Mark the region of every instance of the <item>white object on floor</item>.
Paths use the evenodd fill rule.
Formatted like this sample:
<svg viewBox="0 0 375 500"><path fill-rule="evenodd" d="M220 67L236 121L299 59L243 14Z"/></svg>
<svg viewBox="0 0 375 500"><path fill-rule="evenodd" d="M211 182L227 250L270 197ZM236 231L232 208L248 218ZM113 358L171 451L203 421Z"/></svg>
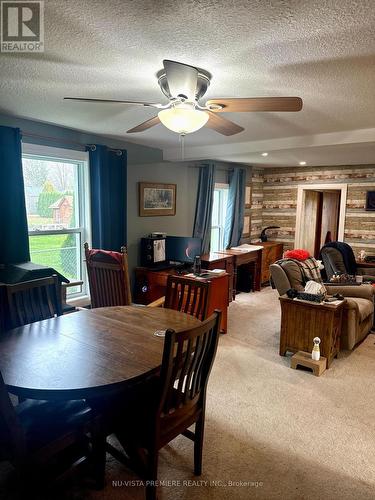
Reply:
<svg viewBox="0 0 375 500"><path fill-rule="evenodd" d="M319 361L320 357L320 348L319 346L321 342L321 340L319 337L315 337L313 340L314 346L312 352L312 359L316 361Z"/></svg>

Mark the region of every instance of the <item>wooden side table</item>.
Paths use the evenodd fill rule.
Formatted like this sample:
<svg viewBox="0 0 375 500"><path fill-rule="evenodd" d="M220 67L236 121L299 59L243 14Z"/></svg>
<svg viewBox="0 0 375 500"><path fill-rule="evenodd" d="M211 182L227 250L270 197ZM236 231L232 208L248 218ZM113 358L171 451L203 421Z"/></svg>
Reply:
<svg viewBox="0 0 375 500"><path fill-rule="evenodd" d="M300 351L311 352L313 345L313 338L318 336L321 340L320 349L321 355L327 358L327 368L329 368L333 358L339 353L343 310L345 300L337 304L324 303L320 304L312 302L290 299L285 295L279 298L281 307L280 355L285 356L287 351L296 352Z"/></svg>

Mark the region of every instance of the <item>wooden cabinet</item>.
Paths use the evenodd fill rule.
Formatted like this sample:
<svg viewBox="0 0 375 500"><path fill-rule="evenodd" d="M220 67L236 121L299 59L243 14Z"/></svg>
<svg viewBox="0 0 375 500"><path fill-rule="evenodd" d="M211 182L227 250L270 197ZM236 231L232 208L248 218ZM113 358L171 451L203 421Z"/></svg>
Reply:
<svg viewBox="0 0 375 500"><path fill-rule="evenodd" d="M268 285L270 278L270 265L274 263L278 260L282 258L283 250L283 244L276 242L268 241L266 242L259 243L259 245L263 246L262 258L261 267L261 281L262 285Z"/></svg>
<svg viewBox="0 0 375 500"><path fill-rule="evenodd" d="M168 275L175 275L176 271L172 269L161 270L157 271L148 269L143 267L139 267L135 269L136 277L135 303L142 304L148 304L165 295ZM227 332L227 310L229 302L229 274L225 273L218 276L212 276L204 281L211 281L211 288L210 301L208 309L208 315L211 315L217 309L222 310L222 316L220 330L223 334ZM201 277L196 279L202 280Z"/></svg>

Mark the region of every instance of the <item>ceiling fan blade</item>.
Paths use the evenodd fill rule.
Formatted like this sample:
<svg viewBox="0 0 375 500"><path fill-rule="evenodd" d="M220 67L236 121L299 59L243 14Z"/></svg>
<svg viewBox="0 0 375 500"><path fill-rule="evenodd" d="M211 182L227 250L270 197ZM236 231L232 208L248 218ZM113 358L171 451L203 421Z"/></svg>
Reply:
<svg viewBox="0 0 375 500"><path fill-rule="evenodd" d="M217 114L208 111L209 119L206 125L208 127L223 135L228 136L234 135L243 131L245 129L240 126L229 120L222 117Z"/></svg>
<svg viewBox="0 0 375 500"><path fill-rule="evenodd" d="M217 105L223 106L223 109L211 110L214 112L262 112L266 111L271 112L292 112L301 111L303 104L301 97L256 97L254 98L223 98L211 99L207 101L206 106Z"/></svg>
<svg viewBox="0 0 375 500"><path fill-rule="evenodd" d="M174 61L168 60L163 60L163 64L165 71L171 96L176 97L179 95L183 95L192 100L195 100L198 77L198 72L195 67Z"/></svg>
<svg viewBox="0 0 375 500"><path fill-rule="evenodd" d="M87 98L67 97L62 98L65 100L70 100L84 102L105 103L126 104L130 104L144 106L160 108L163 108L164 106L160 104L156 103L152 103L140 101L120 100L103 99Z"/></svg>
<svg viewBox="0 0 375 500"><path fill-rule="evenodd" d="M146 121L127 131L127 133L133 133L142 132L160 123L160 120L158 116L156 116Z"/></svg>

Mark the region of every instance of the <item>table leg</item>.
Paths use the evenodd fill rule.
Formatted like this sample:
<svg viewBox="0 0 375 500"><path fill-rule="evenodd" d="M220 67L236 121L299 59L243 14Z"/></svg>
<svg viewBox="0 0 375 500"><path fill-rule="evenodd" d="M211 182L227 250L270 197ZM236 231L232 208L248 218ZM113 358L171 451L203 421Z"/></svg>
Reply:
<svg viewBox="0 0 375 500"><path fill-rule="evenodd" d="M237 265L235 264L233 268L233 283L232 296L232 300L234 301L236 296L237 278Z"/></svg>
<svg viewBox="0 0 375 500"><path fill-rule="evenodd" d="M253 289L256 291L261 291L261 262L259 262L259 258L258 260L254 262L254 274Z"/></svg>

